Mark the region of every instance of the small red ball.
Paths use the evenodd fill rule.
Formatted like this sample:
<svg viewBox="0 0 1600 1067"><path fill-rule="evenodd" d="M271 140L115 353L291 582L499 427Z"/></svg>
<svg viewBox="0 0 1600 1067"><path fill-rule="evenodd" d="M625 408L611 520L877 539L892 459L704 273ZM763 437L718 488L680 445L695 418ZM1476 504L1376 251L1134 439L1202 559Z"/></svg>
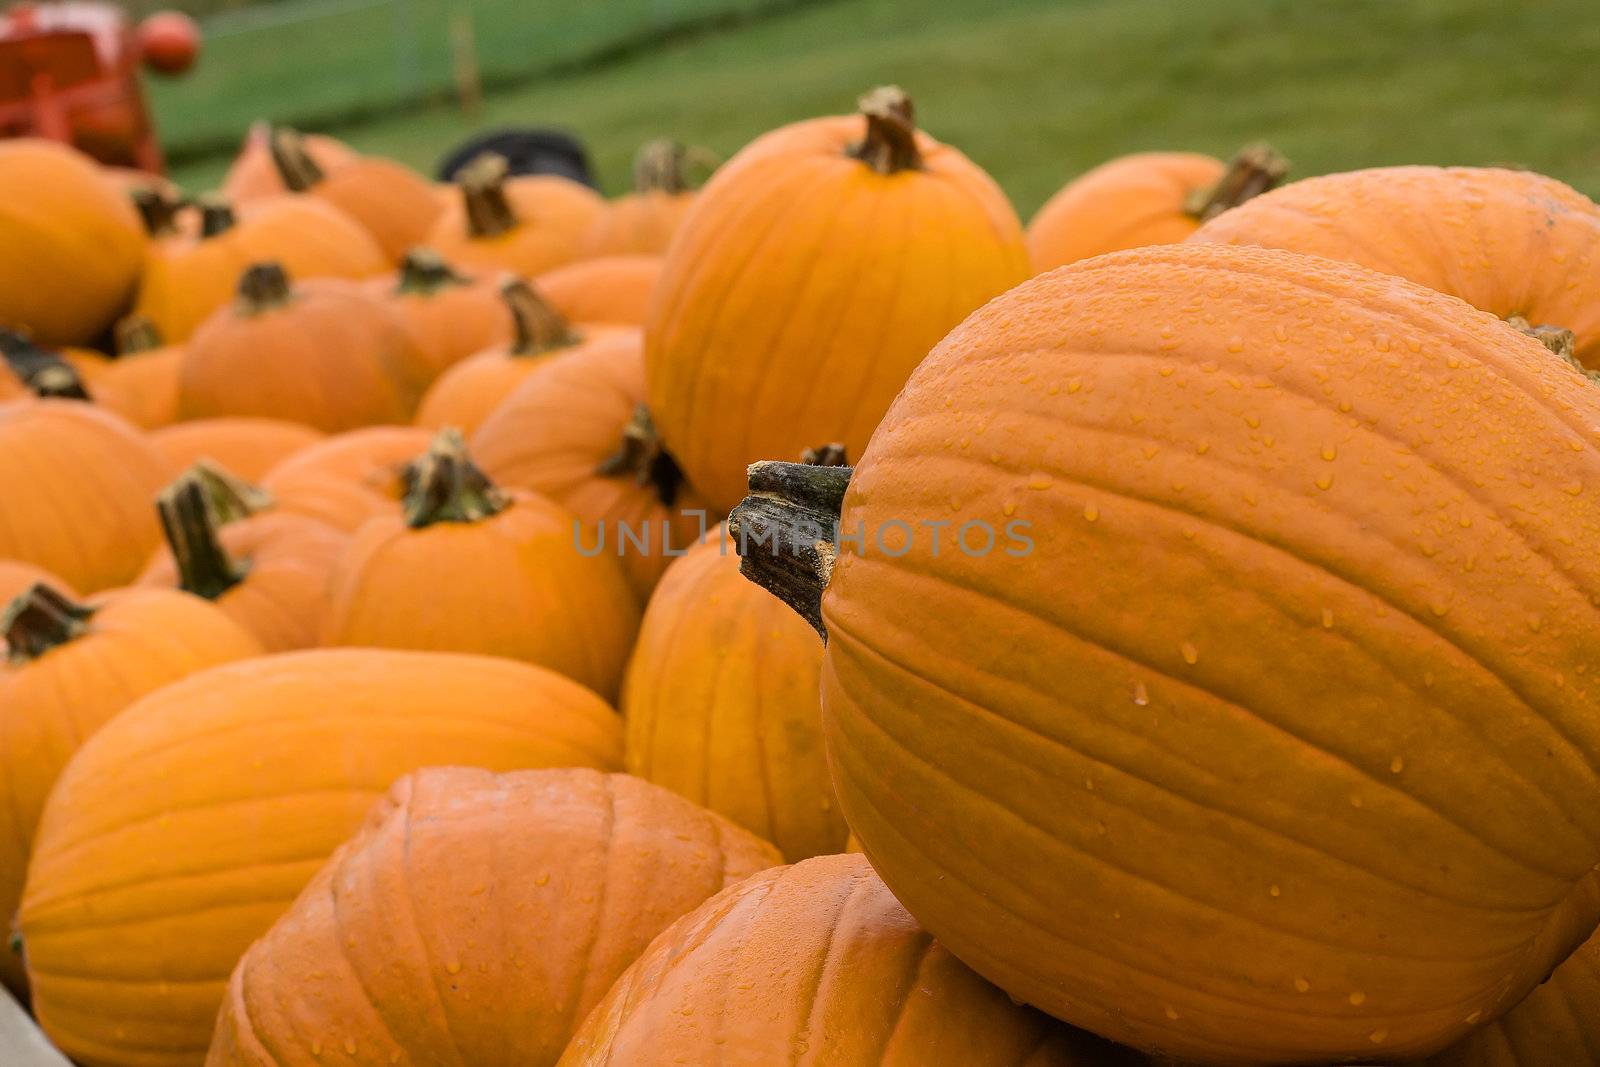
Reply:
<svg viewBox="0 0 1600 1067"><path fill-rule="evenodd" d="M162 74L175 75L188 70L196 60L200 45L200 32L195 22L184 13L173 11L163 11L152 15L143 21L138 28L138 41L141 58L147 67Z"/></svg>

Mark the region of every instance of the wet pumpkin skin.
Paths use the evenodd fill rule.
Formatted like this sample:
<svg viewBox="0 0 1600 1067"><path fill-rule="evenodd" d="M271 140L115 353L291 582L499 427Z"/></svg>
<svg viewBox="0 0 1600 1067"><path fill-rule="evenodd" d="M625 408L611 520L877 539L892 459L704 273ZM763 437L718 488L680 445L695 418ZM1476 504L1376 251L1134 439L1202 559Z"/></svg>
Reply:
<svg viewBox="0 0 1600 1067"><path fill-rule="evenodd" d="M1183 1058L1280 1064L1430 1054L1514 1005L1595 927L1600 709L1593 686L1600 561L1588 549L1600 528L1600 392L1535 341L1449 297L1357 267L1264 250L1177 245L1106 256L1034 279L971 317L925 360L875 436L845 496L843 528L929 520L1030 522L1031 554L930 554L925 534L900 558L844 543L821 607L830 638L823 670L824 722L836 784L848 820L893 892L956 954L1015 996L1112 1039Z"/></svg>

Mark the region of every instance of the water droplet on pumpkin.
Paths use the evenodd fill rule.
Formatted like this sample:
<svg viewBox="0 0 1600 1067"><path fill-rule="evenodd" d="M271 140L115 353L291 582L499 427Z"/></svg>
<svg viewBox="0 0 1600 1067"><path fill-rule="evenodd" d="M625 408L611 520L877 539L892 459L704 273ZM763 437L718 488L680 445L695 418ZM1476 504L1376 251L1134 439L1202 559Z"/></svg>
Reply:
<svg viewBox="0 0 1600 1067"><path fill-rule="evenodd" d="M356 1042L351 1038L346 1038L343 1044L344 1051L348 1055L355 1056L357 1049Z"/></svg>
<svg viewBox="0 0 1600 1067"><path fill-rule="evenodd" d="M1527 624L1532 631L1536 633L1542 630L1543 621L1541 616L1537 614L1531 614L1527 620Z"/></svg>
<svg viewBox="0 0 1600 1067"><path fill-rule="evenodd" d="M1013 515L1017 509L1017 504L1013 501L1008 500L1003 503L1002 508L1003 514L1008 517Z"/></svg>
<svg viewBox="0 0 1600 1067"><path fill-rule="evenodd" d="M1389 767L1391 773L1398 774L1404 770L1405 763L1403 757L1396 755L1391 759Z"/></svg>
<svg viewBox="0 0 1600 1067"><path fill-rule="evenodd" d="M1360 1006L1367 1000L1365 992L1356 991L1349 994L1348 999L1349 1003L1354 1006Z"/></svg>
<svg viewBox="0 0 1600 1067"><path fill-rule="evenodd" d="M1249 414L1243 417L1245 422L1251 429L1259 428L1261 424L1260 417L1254 414Z"/></svg>
<svg viewBox="0 0 1600 1067"><path fill-rule="evenodd" d="M1230 353L1237 353L1242 351L1244 347L1244 342L1241 336L1235 335L1228 340L1226 347Z"/></svg>
<svg viewBox="0 0 1600 1067"><path fill-rule="evenodd" d="M1297 992L1304 993L1308 992L1310 988L1309 982L1303 977L1296 977L1293 982L1294 987Z"/></svg>
<svg viewBox="0 0 1600 1067"><path fill-rule="evenodd" d="M1326 629L1333 629L1335 620L1333 609L1329 607L1322 608L1321 618L1322 626Z"/></svg>
<svg viewBox="0 0 1600 1067"><path fill-rule="evenodd" d="M1180 649L1181 654L1186 663L1190 665L1195 665L1198 660L1198 650L1194 644L1186 641L1181 644Z"/></svg>
<svg viewBox="0 0 1600 1067"><path fill-rule="evenodd" d="M1171 377L1176 369L1171 366L1163 366L1158 369L1158 375L1164 378Z"/></svg>
<svg viewBox="0 0 1600 1067"><path fill-rule="evenodd" d="M971 442L969 436L962 436L958 442L958 447L965 452L970 446Z"/></svg>
<svg viewBox="0 0 1600 1067"><path fill-rule="evenodd" d="M1337 457L1338 453L1337 446L1332 443L1325 443L1322 447L1320 454L1323 460L1330 462L1334 461Z"/></svg>
<svg viewBox="0 0 1600 1067"><path fill-rule="evenodd" d="M456 975L460 973L462 969L462 965L460 961L454 960L446 962L446 971L452 975Z"/></svg>
<svg viewBox="0 0 1600 1067"><path fill-rule="evenodd" d="M1369 1040L1375 1044L1381 1044L1387 1039L1388 1031L1386 1028L1380 1028L1373 1031L1369 1034Z"/></svg>
<svg viewBox="0 0 1600 1067"><path fill-rule="evenodd" d="M1353 407L1352 403L1348 400L1340 400L1337 406L1337 410L1341 413L1349 413Z"/></svg>
<svg viewBox="0 0 1600 1067"><path fill-rule="evenodd" d="M1349 798L1350 805L1355 808L1361 808L1363 805L1363 800L1359 795L1353 794Z"/></svg>
<svg viewBox="0 0 1600 1067"><path fill-rule="evenodd" d="M1142 681L1134 682L1132 699L1134 704L1138 706L1147 706L1149 702L1149 697L1147 687Z"/></svg>
<svg viewBox="0 0 1600 1067"><path fill-rule="evenodd" d="M1068 381L1067 390L1068 394L1074 394L1080 391L1082 384L1080 380L1076 379L1072 379Z"/></svg>
<svg viewBox="0 0 1600 1067"><path fill-rule="evenodd" d="M1083 512L1084 517L1088 522L1093 523L1097 521L1100 513L1098 508L1093 502L1085 505Z"/></svg>
<svg viewBox="0 0 1600 1067"><path fill-rule="evenodd" d="M1334 479L1332 474L1323 474L1315 479L1315 485L1320 490L1326 491L1330 489Z"/></svg>
<svg viewBox="0 0 1600 1067"><path fill-rule="evenodd" d="M1050 488L1053 483L1053 477L1045 472L1035 472L1030 477L1027 484L1028 488L1034 490L1044 490Z"/></svg>
<svg viewBox="0 0 1600 1067"><path fill-rule="evenodd" d="M1427 688L1431 688L1435 685L1436 679L1432 672L1425 672L1423 678L1424 686Z"/></svg>
<svg viewBox="0 0 1600 1067"><path fill-rule="evenodd" d="M1575 496L1581 495L1585 489L1581 483L1571 483L1562 487L1564 491L1570 495Z"/></svg>
<svg viewBox="0 0 1600 1067"><path fill-rule="evenodd" d="M1171 1005L1164 1005L1164 1013L1169 1020L1175 1020L1179 1019L1179 1014Z"/></svg>
<svg viewBox="0 0 1600 1067"><path fill-rule="evenodd" d="M313 1057L320 1057L323 1049L323 1045L320 1039L314 1039L311 1044L310 1050Z"/></svg>
<svg viewBox="0 0 1600 1067"><path fill-rule="evenodd" d="M1053 383L1047 387L1047 395L1054 396L1059 394L1060 388L1059 384Z"/></svg>
<svg viewBox="0 0 1600 1067"><path fill-rule="evenodd" d="M548 872L544 872L536 877L535 882L536 886L545 886L550 880L550 875Z"/></svg>
<svg viewBox="0 0 1600 1067"><path fill-rule="evenodd" d="M1274 898L1277 898L1281 896L1281 889L1279 885L1274 884L1269 887L1269 895Z"/></svg>
<svg viewBox="0 0 1600 1067"><path fill-rule="evenodd" d="M1466 1017L1464 1021L1469 1025L1475 1024L1481 1017L1481 1011L1475 1010Z"/></svg>
<svg viewBox="0 0 1600 1067"><path fill-rule="evenodd" d="M1436 617L1442 617L1449 613L1450 606L1447 602L1440 600L1436 600L1430 603L1430 609Z"/></svg>
<svg viewBox="0 0 1600 1067"><path fill-rule="evenodd" d="M1196 446L1196 452L1200 455L1204 455L1208 453L1212 445L1207 441L1199 441Z"/></svg>

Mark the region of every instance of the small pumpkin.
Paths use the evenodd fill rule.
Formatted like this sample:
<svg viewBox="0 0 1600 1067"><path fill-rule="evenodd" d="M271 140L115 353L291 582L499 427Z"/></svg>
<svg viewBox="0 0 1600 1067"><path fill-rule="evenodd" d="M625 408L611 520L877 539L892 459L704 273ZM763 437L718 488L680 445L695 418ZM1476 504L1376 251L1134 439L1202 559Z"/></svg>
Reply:
<svg viewBox="0 0 1600 1067"><path fill-rule="evenodd" d="M270 152L282 183L291 192L313 195L333 205L361 224L372 236L390 262L399 262L408 249L424 240L443 209L432 184L412 170L390 159L365 155L327 172L318 164L309 150L308 138L287 127L277 127L270 135Z"/></svg>
<svg viewBox="0 0 1600 1067"><path fill-rule="evenodd" d="M639 622L639 609L616 558L579 551L571 516L550 501L521 491L500 491L472 464L458 431L444 430L416 465L402 510L367 522L355 535L332 576L323 644L479 652L528 661L556 670L614 700Z"/></svg>
<svg viewBox="0 0 1600 1067"><path fill-rule="evenodd" d="M416 423L431 430L451 426L472 434L488 416L535 368L553 354L600 346L637 349L640 343L637 329L603 326L573 326L528 284L513 277L501 282L501 293L513 323L512 337L448 368L427 391L417 410Z"/></svg>
<svg viewBox="0 0 1600 1067"><path fill-rule="evenodd" d="M163 344L159 332L149 320L136 316L130 316L117 323L116 336L119 357L94 377L91 396L96 403L121 416L139 428L149 430L167 426L177 421L177 391L178 369L182 354L181 346Z"/></svg>
<svg viewBox="0 0 1600 1067"><path fill-rule="evenodd" d="M130 300L139 275L147 240L137 212L122 189L85 155L63 144L34 138L0 139L0 238L7 252L0 259L0 325L25 331L47 346L85 344L108 328Z"/></svg>
<svg viewBox="0 0 1600 1067"><path fill-rule="evenodd" d="M325 439L325 435L301 423L269 418L224 416L179 423L150 433L149 439L166 457L175 469L184 470L203 460L209 460L248 480L256 481L288 457Z"/></svg>
<svg viewBox="0 0 1600 1067"><path fill-rule="evenodd" d="M67 583L42 568L19 560L0 559L0 604L8 604L36 584L42 584L65 596L75 597L76 593Z"/></svg>
<svg viewBox="0 0 1600 1067"><path fill-rule="evenodd" d="M539 293L561 314L570 321L620 324L642 326L646 320L649 303L661 273L663 259L654 255L610 255L581 260L539 275L536 282Z"/></svg>
<svg viewBox="0 0 1600 1067"><path fill-rule="evenodd" d="M1288 172L1288 163L1266 144L1247 145L1227 163L1202 153L1150 152L1124 156L1102 164L1068 183L1040 208L1028 225L1026 237L1030 257L1036 273L1109 252L1150 245L1181 242L1196 231L1203 223L1280 184Z"/></svg>
<svg viewBox="0 0 1600 1067"><path fill-rule="evenodd" d="M123 419L86 403L46 399L0 404L0 500L5 501L5 521L0 524L0 557L31 563L58 575L78 591L93 592L129 582L138 572L159 540L159 527L149 501L173 473L163 456Z"/></svg>
<svg viewBox="0 0 1600 1067"><path fill-rule="evenodd" d="M910 99L898 89L886 88L863 97L860 115L804 121L761 136L724 165L701 192L670 247L645 331L648 404L664 442L710 507L723 514L743 497L748 463L797 454L819 441L838 441L857 456L889 404L929 348L972 310L1030 274L1019 222L1001 189L966 157L915 129Z"/></svg>
<svg viewBox="0 0 1600 1067"><path fill-rule="evenodd" d="M291 285L283 266L271 262L252 265L239 279L236 305L217 311L191 338L180 365L179 388L180 411L186 419L251 416L295 421L329 433L368 425L408 421L425 374L424 360L392 309L352 282L319 278Z"/></svg>
<svg viewBox="0 0 1600 1067"><path fill-rule="evenodd" d="M1384 167L1298 181L1211 221L1190 239L1202 243L1264 246L1355 263L1447 293L1499 318L1572 331L1576 358L1590 369L1600 369L1600 206L1559 181L1535 173L1496 168Z"/></svg>
<svg viewBox="0 0 1600 1067"><path fill-rule="evenodd" d="M725 890L667 928L631 966L587 1018L559 1063L564 1067L676 1063L718 1067L777 1062L806 1062L841 1067L920 1067L931 1064L960 1064L966 1067L1122 1067L1136 1062L1133 1056L1013 1001L965 967L906 913L862 857L838 855L767 870Z"/></svg>
<svg viewBox="0 0 1600 1067"><path fill-rule="evenodd" d="M584 237L583 252L584 256L657 255L664 253L672 237L696 196L688 174L691 166L716 165L705 153L669 139L658 139L642 145L634 159L634 189L608 204Z"/></svg>
<svg viewBox="0 0 1600 1067"><path fill-rule="evenodd" d="M328 579L347 542L346 534L316 519L280 508L242 516L218 514L204 470L191 469L160 493L156 505L167 537L167 546L155 554L139 580L140 585L180 589L211 601L257 637L266 650L275 652L314 646L328 599Z"/></svg>
<svg viewBox="0 0 1600 1067"><path fill-rule="evenodd" d="M228 201L242 205L253 201L278 197L289 192L272 156L271 143L272 127L266 122L252 125L241 148L224 177L221 188L222 194ZM309 134L304 137L305 152L324 174L335 173L361 158L356 151L336 138L319 134Z"/></svg>
<svg viewBox="0 0 1600 1067"><path fill-rule="evenodd" d="M617 768L621 729L614 711L589 691L551 671L496 657L341 648L275 655L215 667L166 686L124 710L85 743L61 774L41 819L18 920L37 1019L58 1047L79 1063L187 1067L202 1062L231 973L246 949L272 925L397 778L423 765L452 764L498 770L568 767Z"/></svg>
<svg viewBox="0 0 1600 1067"><path fill-rule="evenodd" d="M472 272L508 271L521 276L533 276L579 258L585 234L605 209L605 202L597 193L574 181L554 175L536 175L508 178L505 158L486 152L457 175L461 193L436 221L425 243L437 249L448 261Z"/></svg>
<svg viewBox="0 0 1600 1067"><path fill-rule="evenodd" d="M234 970L207 1061L208 1067L317 1067L319 1043L337 1033L334 1049L355 1047L363 1061L421 1067L449 1063L553 1066L586 1013L658 932L717 892L781 861L774 848L678 796L625 775L579 770L521 771L500 775L477 769L432 768L402 779L264 937L253 945ZM398 931L394 923L397 905L414 919Z"/></svg>
<svg viewBox="0 0 1600 1067"><path fill-rule="evenodd" d="M428 384L453 365L484 350L507 343L513 335L513 316L501 295L499 282L489 278L469 278L459 273L436 252L420 246L407 252L398 275L369 282L370 291L384 298L399 315L427 365Z"/></svg>
<svg viewBox="0 0 1600 1067"><path fill-rule="evenodd" d="M428 430L409 426L368 427L335 435L284 460L262 477L262 485L281 508L314 517L350 534L373 517L392 513L406 492L405 472L410 463L427 449L433 437Z"/></svg>
<svg viewBox="0 0 1600 1067"><path fill-rule="evenodd" d="M38 821L51 787L75 749L118 712L148 693L205 668L262 654L262 648L249 633L210 604L186 594L162 590L119 590L83 603L41 581L8 602L0 623L9 656L0 667L0 773L8 784L0 794L0 915L13 916L20 902L28 859ZM0 980L20 994L25 988L21 961L13 952L0 953Z"/></svg>

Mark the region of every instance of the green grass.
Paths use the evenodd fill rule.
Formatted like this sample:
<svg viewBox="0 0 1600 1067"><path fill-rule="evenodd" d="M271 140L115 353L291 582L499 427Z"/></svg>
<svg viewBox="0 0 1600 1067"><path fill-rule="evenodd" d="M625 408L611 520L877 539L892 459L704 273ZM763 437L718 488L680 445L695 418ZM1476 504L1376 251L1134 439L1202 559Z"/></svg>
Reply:
<svg viewBox="0 0 1600 1067"><path fill-rule="evenodd" d="M914 93L921 123L936 136L959 146L1001 180L1025 216L1068 177L1114 155L1146 148L1181 148L1225 154L1247 141L1264 137L1289 156L1299 174L1411 162L1462 164L1517 163L1563 178L1593 196L1600 193L1600 96L1587 76L1600 49L1600 27L1590 0L1514 4L1499 0L1224 0L1180 4L1161 0L835 0L735 29L667 43L659 49L590 70L537 80L493 96L474 123L443 107L335 131L362 148L424 166L476 127L519 123L565 125L587 139L608 188L625 183L630 155L640 141L666 133L729 154L762 130L803 117L849 110L858 91L895 81ZM220 166L187 167L180 177L199 186L215 180Z"/></svg>

